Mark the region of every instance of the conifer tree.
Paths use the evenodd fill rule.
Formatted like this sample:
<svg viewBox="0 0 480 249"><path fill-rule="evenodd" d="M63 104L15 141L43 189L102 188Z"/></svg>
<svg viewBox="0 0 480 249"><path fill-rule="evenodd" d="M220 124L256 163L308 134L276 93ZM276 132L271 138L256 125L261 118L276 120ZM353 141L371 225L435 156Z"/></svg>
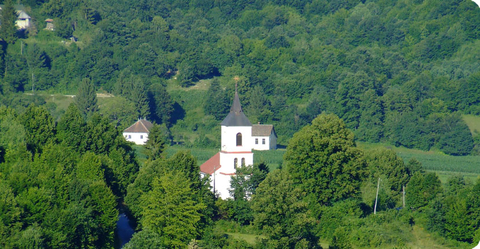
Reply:
<svg viewBox="0 0 480 249"><path fill-rule="evenodd" d="M228 100L224 90L220 86L218 79L213 79L207 93L207 98L205 102L204 109L206 114L213 115L216 120L220 120L224 118L228 112Z"/></svg>
<svg viewBox="0 0 480 249"><path fill-rule="evenodd" d="M81 113L78 109L74 103L70 104L65 113L60 120L57 125L57 137L61 143L63 143L68 146L75 148L75 150L80 151L85 147L85 130L86 123Z"/></svg>
<svg viewBox="0 0 480 249"><path fill-rule="evenodd" d="M17 29L15 25L15 21L17 20L17 15L14 6L13 0L5 0L4 2L4 6L1 12L2 17L1 18L1 23L0 32L1 38L9 44L11 44L15 43L16 39L16 35Z"/></svg>
<svg viewBox="0 0 480 249"><path fill-rule="evenodd" d="M89 116L98 110L96 93L95 90L94 86L90 79L86 78L84 78L79 86L77 94L75 98L75 102L78 108L84 115L84 116Z"/></svg>
<svg viewBox="0 0 480 249"><path fill-rule="evenodd" d="M195 201L196 190L189 188L190 182L181 172L169 173L153 180L152 189L148 194L142 196L143 205L143 217L141 222L144 227L152 230L160 235L163 239L164 246L171 248L185 248L190 240L196 238L200 233L199 229L201 218L201 210L206 208L205 204Z"/></svg>
<svg viewBox="0 0 480 249"><path fill-rule="evenodd" d="M155 124L150 130L148 139L146 144L145 145L145 153L147 156L149 160L155 160L162 157L162 155L165 150L167 145L165 139L164 135L162 133L160 126Z"/></svg>
<svg viewBox="0 0 480 249"><path fill-rule="evenodd" d="M131 76L133 77L130 80L130 84L132 84L131 89L131 93L126 97L129 99L135 104L135 107L137 111L139 119L140 118L145 118L149 116L150 116L149 101L148 102L147 90L144 82L139 76L135 77Z"/></svg>

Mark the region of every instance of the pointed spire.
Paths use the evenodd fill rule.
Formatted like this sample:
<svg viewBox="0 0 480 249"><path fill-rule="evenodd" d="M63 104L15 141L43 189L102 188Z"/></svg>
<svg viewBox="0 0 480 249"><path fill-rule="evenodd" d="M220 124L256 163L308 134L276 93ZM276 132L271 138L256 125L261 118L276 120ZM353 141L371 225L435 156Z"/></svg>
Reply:
<svg viewBox="0 0 480 249"><path fill-rule="evenodd" d="M230 111L236 113L234 114L238 114L242 112L243 112L239 98L238 91L237 82L235 85L235 94L232 106L231 107Z"/></svg>
<svg viewBox="0 0 480 249"><path fill-rule="evenodd" d="M243 112L240 101L238 93L238 83L237 77L235 77L236 81L235 86L235 95L233 101L233 103L231 107L230 112L227 116L222 122L221 125L226 126L253 126Z"/></svg>

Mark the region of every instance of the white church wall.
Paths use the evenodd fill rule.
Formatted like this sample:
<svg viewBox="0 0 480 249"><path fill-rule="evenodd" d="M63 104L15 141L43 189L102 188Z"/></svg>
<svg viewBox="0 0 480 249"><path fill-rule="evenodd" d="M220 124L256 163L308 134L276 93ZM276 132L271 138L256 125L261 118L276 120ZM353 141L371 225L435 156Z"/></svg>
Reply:
<svg viewBox="0 0 480 249"><path fill-rule="evenodd" d="M225 200L225 199L232 198L232 197L229 192L230 186L231 175L220 174L218 170L215 174L210 177L210 184L212 188L212 190L215 189L215 193L219 195L219 197Z"/></svg>
<svg viewBox="0 0 480 249"><path fill-rule="evenodd" d="M222 146L221 149L222 151L237 152L247 152L251 151L252 147L252 139L251 126L232 126L228 127L223 125L221 128L221 142ZM237 136L238 132L242 134L242 145L237 147Z"/></svg>
<svg viewBox="0 0 480 249"><path fill-rule="evenodd" d="M242 165L242 159L245 159L245 165L253 165L253 153L249 152L250 153L234 153L220 152L220 165L223 165L222 166L219 171L223 173L231 174L236 172L234 165L235 159L237 159L237 167L241 167Z"/></svg>

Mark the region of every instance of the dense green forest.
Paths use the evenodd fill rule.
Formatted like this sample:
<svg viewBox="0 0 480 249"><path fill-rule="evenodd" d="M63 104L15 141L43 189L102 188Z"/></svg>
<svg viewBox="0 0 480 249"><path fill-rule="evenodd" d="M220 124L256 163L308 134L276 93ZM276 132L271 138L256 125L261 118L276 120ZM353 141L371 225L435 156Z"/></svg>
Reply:
<svg viewBox="0 0 480 249"><path fill-rule="evenodd" d="M2 103L8 106L26 106L34 100L17 93L44 91L52 93L76 94L79 83L86 79L92 81L97 91L111 93L118 97L114 105L116 110L105 107L104 114L123 127L139 117L146 117L173 129L179 120L183 121L175 128L187 135L173 138L180 142L213 146L219 144L213 128L224 116L230 103L234 82L238 82L244 109L252 122L274 123L282 144L286 145L293 134L322 112L334 113L343 119L359 140L373 142L381 141L408 148L437 149L452 155L476 154L475 142L459 114L480 114L477 83L480 64L476 55L480 10L472 1L406 1L322 1L218 1L208 0L186 1L73 1L28 1L23 2L24 7L33 18L35 26L16 34L3 24L0 35L3 39L0 60ZM185 106L180 97L167 90L177 86L187 90L210 78L208 93L198 94L193 105ZM55 31L43 30L45 18L54 19ZM207 134L210 141L197 141L187 132ZM12 23L11 15L4 13L2 23ZM72 35L79 38L76 43L69 40ZM4 5L9 6L13 2L8 0Z"/></svg>
<svg viewBox="0 0 480 249"><path fill-rule="evenodd" d="M480 131L470 131L461 115L480 115L479 70L480 9L471 1L405 0L339 1L319 0L299 1L260 0L238 1L193 0L137 1L115 0L28 0L16 2L5 0L1 12L0 55L0 248L110 248L119 246L114 230L119 212L126 212L135 224L136 233L125 248L318 248L429 248L470 248L480 240L480 181L470 182L461 177L452 177L442 184L434 172L425 172L417 160L404 161L389 149L361 150L355 141L376 142L425 150L436 150L456 156L480 154ZM221 200L212 195L207 178L200 178L197 160L186 150L167 157L165 150L172 142L187 148L202 147L218 148L220 122L228 112L236 82L242 105L251 122L272 123L286 152L282 166L272 171L264 162L242 168L232 180L232 200ZM121 137L121 130L137 119L145 117L156 123L148 144L141 150L147 159L141 161L132 146ZM18 32L14 25L18 3L32 18L34 26ZM46 98L52 94L77 95L65 105L58 105ZM44 30L46 18L53 19L55 31ZM101 104L95 93L103 93L113 97ZM240 233L258 236L254 242L239 238ZM405 209L401 193L405 187L407 191ZM377 183L379 187L379 202L375 205Z"/></svg>
<svg viewBox="0 0 480 249"><path fill-rule="evenodd" d="M65 114L56 123L46 109L32 104L19 114L14 109L0 107L0 247L5 248L112 248L121 245L115 235L115 226L119 212L126 212L135 224L136 232L124 248L235 248L321 248L326 245L330 248L429 248L468 248L480 239L480 181L470 182L459 176L450 177L443 185L435 173L423 171L421 163L413 158L407 164L390 149L363 150L356 147L353 133L340 118L332 114L321 114L292 137L286 150L283 167L270 172L268 165L260 163L240 168L231 182L232 200L217 199L211 191L207 178L201 178L196 158L187 151L180 151L167 158L165 151L168 142L161 127L156 124L144 149L147 160L140 166L131 145L106 118L93 111L82 112L79 108L81 101L69 106ZM241 236L256 235L256 240L248 242ZM407 189L406 199L402 198L402 189ZM233 231L240 237L230 236ZM378 190L378 203L375 197Z"/></svg>

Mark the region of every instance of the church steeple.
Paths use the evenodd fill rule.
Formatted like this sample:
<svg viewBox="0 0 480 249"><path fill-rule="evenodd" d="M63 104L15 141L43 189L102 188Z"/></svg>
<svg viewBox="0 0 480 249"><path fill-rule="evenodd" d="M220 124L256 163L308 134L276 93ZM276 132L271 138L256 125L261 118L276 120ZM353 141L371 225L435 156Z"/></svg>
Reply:
<svg viewBox="0 0 480 249"><path fill-rule="evenodd" d="M233 101L233 103L231 107L230 112L227 116L222 122L221 125L224 126L253 126L243 112L238 94L237 83L235 85L235 95Z"/></svg>
<svg viewBox="0 0 480 249"><path fill-rule="evenodd" d="M235 93L233 103L231 107L230 112L233 112L238 113L243 112L242 107L241 109L241 104L239 99L237 87L237 82L235 85Z"/></svg>

